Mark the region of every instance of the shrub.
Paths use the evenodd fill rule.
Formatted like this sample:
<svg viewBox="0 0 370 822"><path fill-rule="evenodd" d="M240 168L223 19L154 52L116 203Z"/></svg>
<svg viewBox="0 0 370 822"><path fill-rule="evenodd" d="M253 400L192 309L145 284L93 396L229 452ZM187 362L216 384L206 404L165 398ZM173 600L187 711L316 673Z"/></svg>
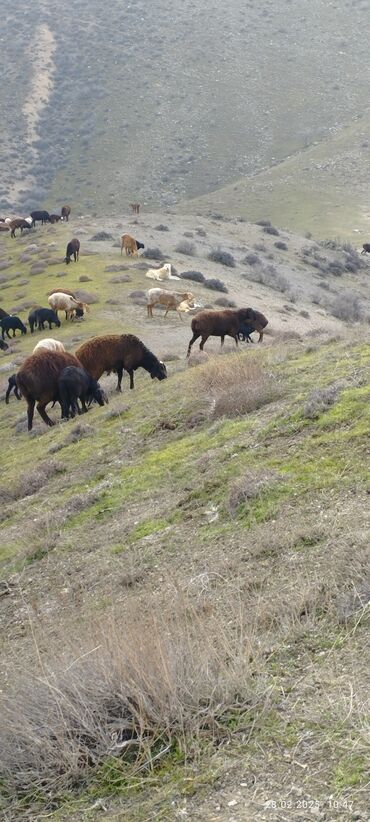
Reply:
<svg viewBox="0 0 370 822"><path fill-rule="evenodd" d="M280 250L288 250L288 247L286 243L282 241L278 241L274 243L274 246Z"/></svg>
<svg viewBox="0 0 370 822"><path fill-rule="evenodd" d="M253 246L256 251L265 252L267 251L266 247L264 243L258 242L260 243L255 243L254 246Z"/></svg>
<svg viewBox="0 0 370 822"><path fill-rule="evenodd" d="M303 409L303 416L308 419L316 419L331 406L334 404L337 399L339 390L338 386L335 383L325 388L316 389L309 394Z"/></svg>
<svg viewBox="0 0 370 822"><path fill-rule="evenodd" d="M207 235L207 233L203 227L199 227L195 229L198 236L202 237L206 237Z"/></svg>
<svg viewBox="0 0 370 822"><path fill-rule="evenodd" d="M145 258L161 261L163 260L165 255L163 253L158 247L150 248L148 246L148 248L144 250L141 256Z"/></svg>
<svg viewBox="0 0 370 822"><path fill-rule="evenodd" d="M266 219L262 219L258 221L257 220L255 224L262 227L266 227L271 226L271 221Z"/></svg>
<svg viewBox="0 0 370 822"><path fill-rule="evenodd" d="M169 229L167 225L162 224L158 224L158 225L154 227L154 230L158 231L165 232L169 231Z"/></svg>
<svg viewBox="0 0 370 822"><path fill-rule="evenodd" d="M200 283L204 283L206 279L204 275L201 272L193 270L189 270L189 271L182 272L180 275L181 278L190 280L196 282Z"/></svg>
<svg viewBox="0 0 370 822"><path fill-rule="evenodd" d="M251 253L247 254L243 260L242 262L245 264L251 265L252 266L261 263L261 261L258 255L251 252Z"/></svg>
<svg viewBox="0 0 370 822"><path fill-rule="evenodd" d="M207 256L208 260L212 262L218 263L228 267L235 268L235 260L233 255L218 248L211 251Z"/></svg>
<svg viewBox="0 0 370 822"><path fill-rule="evenodd" d="M263 228L264 233L266 233L270 235L277 236L279 235L279 231L273 226L271 224L269 225L265 225Z"/></svg>
<svg viewBox="0 0 370 822"><path fill-rule="evenodd" d="M364 317L364 311L359 297L355 292L347 291L338 295L331 305L329 311L336 317L347 322L352 322L361 321Z"/></svg>
<svg viewBox="0 0 370 822"><path fill-rule="evenodd" d="M92 241L96 242L101 241L114 240L114 238L111 234L104 231L101 231L90 237L90 241Z"/></svg>
<svg viewBox="0 0 370 822"><path fill-rule="evenodd" d="M179 242L175 248L175 252L183 254L189 256L194 256L196 252L196 248L195 244L186 240L184 240Z"/></svg>
<svg viewBox="0 0 370 822"><path fill-rule="evenodd" d="M210 279L205 279L204 283L204 287L209 289L212 290L220 291L228 294L228 290L225 284L220 280L216 278L208 278Z"/></svg>
<svg viewBox="0 0 370 822"><path fill-rule="evenodd" d="M229 299L224 297L220 297L216 299L215 298L214 304L221 307L228 308L236 308L236 304L235 301Z"/></svg>

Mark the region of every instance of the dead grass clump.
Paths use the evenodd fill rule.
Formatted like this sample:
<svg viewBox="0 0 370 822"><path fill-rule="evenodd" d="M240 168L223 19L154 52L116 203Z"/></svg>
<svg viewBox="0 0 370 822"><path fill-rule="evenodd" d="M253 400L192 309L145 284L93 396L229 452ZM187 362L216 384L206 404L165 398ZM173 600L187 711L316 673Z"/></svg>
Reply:
<svg viewBox="0 0 370 822"><path fill-rule="evenodd" d="M68 433L63 442L58 442L51 445L49 449L49 453L55 453L61 450L65 447L76 442L77 442L86 437L93 436L95 432L95 429L87 423L78 422Z"/></svg>
<svg viewBox="0 0 370 822"><path fill-rule="evenodd" d="M326 387L317 389L311 392L306 401L303 411L303 416L308 419L316 419L336 402L339 392L339 386L334 383Z"/></svg>
<svg viewBox="0 0 370 822"><path fill-rule="evenodd" d="M209 278L204 280L204 287L208 289L213 290L219 291L224 293L228 293L228 289L224 282L217 278Z"/></svg>
<svg viewBox="0 0 370 822"><path fill-rule="evenodd" d="M158 224L158 225L154 227L154 230L162 232L168 232L169 230L168 226L164 224Z"/></svg>
<svg viewBox="0 0 370 822"><path fill-rule="evenodd" d="M93 304L99 302L99 296L96 294L86 291L83 289L76 289L74 293L77 299L87 304Z"/></svg>
<svg viewBox="0 0 370 822"><path fill-rule="evenodd" d="M56 475L65 472L66 469L63 463L53 460L47 460L39 465L37 470L28 473L24 473L15 489L9 492L13 500L17 500L32 495L44 487L51 478Z"/></svg>
<svg viewBox="0 0 370 822"><path fill-rule="evenodd" d="M216 605L203 614L186 599L173 597L168 612L153 601L146 618L138 609L126 615L124 628L114 623L91 633L84 647L75 648L62 656L58 647L55 665L46 666L39 656L36 670L13 676L14 687L1 694L0 749L0 780L9 801L35 800L54 807L65 791L82 787L107 762L124 763L127 776L149 771L178 743L184 755L196 750L196 740L200 734L211 739L222 738L229 711L256 711L267 699L267 687L250 676L249 649L252 640L240 639L242 626L233 605L229 605L227 616L216 611Z"/></svg>
<svg viewBox="0 0 370 822"><path fill-rule="evenodd" d="M155 248L148 248L144 250L141 256L147 259L149 259L161 261L165 259L165 255L163 253L158 247L153 247Z"/></svg>
<svg viewBox="0 0 370 822"><path fill-rule="evenodd" d="M263 471L257 471L249 470L241 477L232 484L229 495L228 502L229 511L232 517L236 517L239 509L241 505L248 506L248 502L260 496L261 493L279 480L279 476L272 470L267 469Z"/></svg>
<svg viewBox="0 0 370 822"><path fill-rule="evenodd" d="M210 415L213 419L240 416L252 412L281 396L281 388L275 379L266 370L258 360L249 354L241 355L237 353L211 359L196 371L197 391L210 398Z"/></svg>
<svg viewBox="0 0 370 822"><path fill-rule="evenodd" d="M180 277L183 279L188 279L192 281L200 283L204 283L206 278L205 277L200 271L191 270L180 273Z"/></svg>

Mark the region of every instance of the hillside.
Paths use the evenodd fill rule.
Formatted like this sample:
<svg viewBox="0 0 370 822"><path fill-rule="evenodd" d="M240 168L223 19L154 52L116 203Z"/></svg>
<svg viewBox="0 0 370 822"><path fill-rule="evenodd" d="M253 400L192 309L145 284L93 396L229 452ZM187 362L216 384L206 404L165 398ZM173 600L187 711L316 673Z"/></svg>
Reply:
<svg viewBox="0 0 370 822"><path fill-rule="evenodd" d="M2 453L0 614L1 634L0 805L6 819L126 820L282 820L291 808L302 821L314 807L317 819L367 819L367 725L369 562L368 530L369 334L368 261L347 244L325 243L234 219L220 220L161 212L121 220L73 216L70 224L39 228L23 239L0 238L1 306L26 320L30 304L46 304L46 294L55 286L84 289L91 308L83 322L66 323L54 333L70 351L90 335L123 331L137 334L167 365L168 379L160 384L139 370L131 393L125 376L122 396L115 393L115 375L102 377L110 404L48 430L39 418L28 436L24 401L1 402ZM156 310L148 320L141 292L149 286L144 272L159 259L172 262L179 274L193 269L221 282L222 292L185 278L179 282L202 303L217 307L219 298L261 309L269 319L263 344L236 347L230 340L221 356L218 340L209 339L201 356L196 347L188 365L185 359L191 320ZM3 399L8 379L42 335L27 333L1 354L0 391ZM117 240L125 229L159 252L149 259L121 259ZM81 237L80 263L64 266L65 241L73 235ZM218 250L221 263L208 260L210 250ZM90 239L104 230L105 241ZM58 406L49 413L58 421ZM231 254L234 267L224 264Z"/></svg>
<svg viewBox="0 0 370 822"><path fill-rule="evenodd" d="M366 234L369 224L366 189L369 130L367 59L367 18L362 0L337 0L335 8L320 1L286 0L243 3L235 0L225 16L224 4L204 2L199 7L190 0L177 3L160 0L130 4L112 0L108 11L96 0L75 0L67 6L55 0L35 0L28 7L16 0L3 13L0 67L4 81L0 89L2 147L0 201L0 213L22 212L57 201L71 202L80 212L120 215L130 201L138 201L153 210L179 204L189 212L188 200L209 197L210 210L230 214L230 187L236 186L239 213L251 220L266 216L295 231L321 233L323 218L327 237L339 235L352 240L355 227Z"/></svg>

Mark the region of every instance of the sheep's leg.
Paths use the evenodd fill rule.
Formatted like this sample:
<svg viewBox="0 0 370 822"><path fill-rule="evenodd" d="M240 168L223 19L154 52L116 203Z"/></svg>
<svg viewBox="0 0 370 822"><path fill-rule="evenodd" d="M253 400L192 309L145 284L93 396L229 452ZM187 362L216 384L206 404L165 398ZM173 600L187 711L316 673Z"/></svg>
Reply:
<svg viewBox="0 0 370 822"><path fill-rule="evenodd" d="M32 430L33 419L35 403L35 399L29 398L27 400L27 411L28 427L28 431Z"/></svg>
<svg viewBox="0 0 370 822"><path fill-rule="evenodd" d="M194 342L199 338L200 334L195 332L194 331L193 336L189 343L187 352L187 356L188 358L191 352L191 348Z"/></svg>
<svg viewBox="0 0 370 822"><path fill-rule="evenodd" d="M123 368L117 368L117 376L118 378L116 390L119 392L121 392L121 385L123 374Z"/></svg>
<svg viewBox="0 0 370 822"><path fill-rule="evenodd" d="M224 339L225 339L224 335L221 335L221 348L223 347L224 343Z"/></svg>
<svg viewBox="0 0 370 822"><path fill-rule="evenodd" d="M88 409L85 402L84 398L80 398L82 408L82 412L80 413L87 413L88 411Z"/></svg>
<svg viewBox="0 0 370 822"><path fill-rule="evenodd" d="M259 334L259 339L258 341L259 343L263 341L263 329L257 327L256 330Z"/></svg>
<svg viewBox="0 0 370 822"><path fill-rule="evenodd" d="M131 390L134 389L134 372L133 370L129 370L128 372L130 379L130 388Z"/></svg>
<svg viewBox="0 0 370 822"><path fill-rule="evenodd" d="M36 406L38 412L46 424L51 427L55 425L54 421L48 416L45 409L46 405L40 402L38 402Z"/></svg>
<svg viewBox="0 0 370 822"><path fill-rule="evenodd" d="M210 335L203 335L201 341L199 348L200 346L200 350L204 351L203 350L204 345L207 340L209 336Z"/></svg>

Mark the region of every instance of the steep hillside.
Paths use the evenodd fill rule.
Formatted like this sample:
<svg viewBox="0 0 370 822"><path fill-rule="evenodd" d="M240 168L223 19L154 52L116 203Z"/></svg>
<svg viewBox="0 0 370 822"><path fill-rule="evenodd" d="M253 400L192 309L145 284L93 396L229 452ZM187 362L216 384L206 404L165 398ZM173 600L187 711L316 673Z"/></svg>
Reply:
<svg viewBox="0 0 370 822"><path fill-rule="evenodd" d="M46 294L55 286L85 289L91 310L82 323L66 323L55 334L70 350L94 333L136 332L167 365L168 379L160 384L138 371L134 391L115 392L116 376L102 377L110 404L61 425L57 406L50 413L58 424L50 430L38 419L28 436L24 401L1 403L2 452L0 616L1 630L0 807L8 819L101 820L242 820L281 819L288 807L303 821L312 807L318 819L367 819L367 761L368 605L370 598L368 523L369 346L368 341L368 262L347 245L327 247L292 234L273 234L272 227L163 214L144 215L136 222L72 218L70 225L41 228L21 240L1 239L2 307L26 317L29 304L46 304ZM182 273L191 269L222 282L227 293L187 279L179 280L204 304L224 299L255 306L270 318L264 344L235 347L229 342L221 356L218 340L207 341L204 354L185 360L190 321L159 313L149 321L141 292L149 286L144 271L157 261L121 259L116 239L127 228ZM1 357L0 388L3 397L8 378L42 335L18 337ZM81 236L81 262L66 267L62 262L67 238ZM234 257L234 267L208 260L211 249ZM99 242L90 238L103 230L110 236Z"/></svg>
<svg viewBox="0 0 370 822"><path fill-rule="evenodd" d="M295 222L294 208L285 196L286 173L278 183L275 165L311 146L330 144L333 155L324 161L323 182L329 195L324 208L329 212L348 197L348 175L351 171L351 189L360 197L367 158L367 20L362 2L341 0L333 7L314 0L308 5L305 0L232 4L226 17L223 3L170 3L166 0L128 4L112 0L107 11L97 0L75 0L67 6L55 0L36 0L28 6L14 0L2 17L1 73L4 80L0 90L2 140L0 209L25 212L40 205L52 208L52 202L70 201L81 211L118 214L132 199L159 208L235 185L252 196L243 205L250 220L264 215L275 219L275 203L279 203L278 224L303 229L303 222ZM288 199L301 193L300 206L315 207L310 169L302 174L293 165L294 195L288 181ZM255 198L249 179L273 168L274 192L264 190L263 177ZM362 115L366 115L359 133L360 151L353 151L351 127ZM338 163L336 139L344 139L348 163ZM336 212L326 217L328 234L336 235ZM360 218L359 208L352 211L355 228ZM220 205L229 213L230 198ZM333 169L332 185L326 185ZM339 223L347 230L347 218Z"/></svg>

